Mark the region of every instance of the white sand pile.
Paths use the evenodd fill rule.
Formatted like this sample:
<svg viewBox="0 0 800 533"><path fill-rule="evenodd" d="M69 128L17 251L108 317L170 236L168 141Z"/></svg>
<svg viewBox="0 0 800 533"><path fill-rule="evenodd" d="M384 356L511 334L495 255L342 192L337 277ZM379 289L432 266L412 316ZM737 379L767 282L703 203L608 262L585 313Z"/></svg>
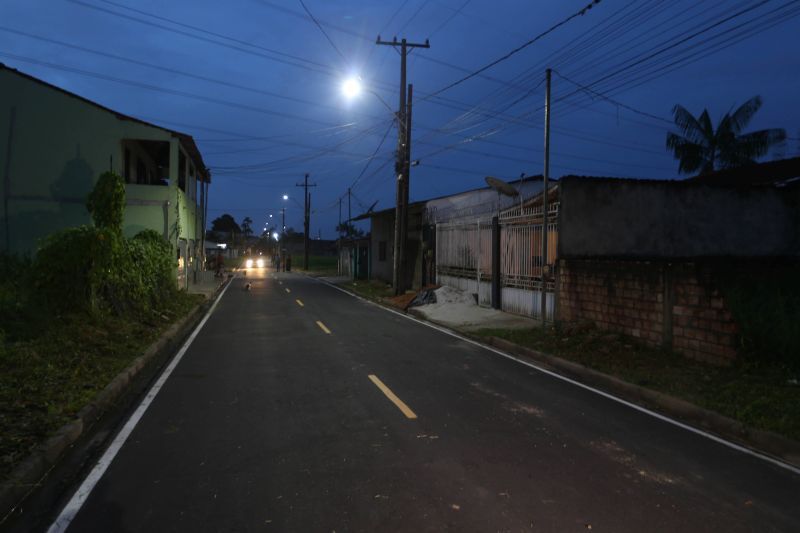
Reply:
<svg viewBox="0 0 800 533"><path fill-rule="evenodd" d="M436 298L436 303L419 306L412 308L416 312L433 321L447 326L468 329L515 327L532 327L533 321L528 319L489 308L477 306L474 295L448 286L443 286L435 290Z"/></svg>

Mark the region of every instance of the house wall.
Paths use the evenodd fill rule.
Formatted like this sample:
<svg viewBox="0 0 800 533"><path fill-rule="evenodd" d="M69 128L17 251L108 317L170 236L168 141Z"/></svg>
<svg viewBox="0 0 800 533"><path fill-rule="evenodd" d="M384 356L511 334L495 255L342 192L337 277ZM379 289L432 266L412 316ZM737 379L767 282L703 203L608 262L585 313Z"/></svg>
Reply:
<svg viewBox="0 0 800 533"><path fill-rule="evenodd" d="M737 327L723 296L715 286L709 270L696 263L673 264L665 262L605 260L581 260L561 259L558 266L558 320L572 322L591 322L601 329L618 332L640 339L648 345L668 347L695 359L720 364L729 364L736 356Z"/></svg>
<svg viewBox="0 0 800 533"><path fill-rule="evenodd" d="M0 179L4 180L0 192L0 249L19 254L34 254L42 237L59 230L92 222L85 206L86 198L101 174L110 169L124 176L124 143L131 139L169 142L170 146L169 187L127 184L124 234L131 236L146 228L169 234L176 221L175 202L180 197L181 238L199 242L201 231L196 204L177 189L177 155L181 143L168 131L126 119L81 99L0 67L0 92L4 95L0 105ZM170 242L176 244L173 234Z"/></svg>
<svg viewBox="0 0 800 533"><path fill-rule="evenodd" d="M610 257L643 259L666 258L798 256L800 252L797 227L798 191L787 191L766 187L725 187L705 185L697 182L654 182L631 180L565 178L560 181L561 206L558 256L562 258Z"/></svg>

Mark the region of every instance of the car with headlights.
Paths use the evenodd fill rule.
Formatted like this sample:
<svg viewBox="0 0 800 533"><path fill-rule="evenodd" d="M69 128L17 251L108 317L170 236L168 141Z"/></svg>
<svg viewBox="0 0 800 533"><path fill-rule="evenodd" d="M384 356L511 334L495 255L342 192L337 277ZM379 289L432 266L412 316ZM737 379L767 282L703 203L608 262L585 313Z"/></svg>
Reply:
<svg viewBox="0 0 800 533"><path fill-rule="evenodd" d="M266 262L265 258L261 256L251 257L246 259L244 265L245 263L245 268L263 268L266 266Z"/></svg>

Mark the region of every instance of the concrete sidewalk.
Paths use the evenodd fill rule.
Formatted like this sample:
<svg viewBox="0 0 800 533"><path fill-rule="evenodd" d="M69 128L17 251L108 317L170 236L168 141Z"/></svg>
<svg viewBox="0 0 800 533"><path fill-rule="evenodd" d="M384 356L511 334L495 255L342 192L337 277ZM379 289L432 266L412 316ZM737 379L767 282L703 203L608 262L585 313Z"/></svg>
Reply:
<svg viewBox="0 0 800 533"><path fill-rule="evenodd" d="M202 294L208 299L212 297L223 283L227 280L229 272L225 272L224 276L220 278L213 277L214 271L201 271L198 276L198 281L195 283L190 281L187 290L188 294Z"/></svg>
<svg viewBox="0 0 800 533"><path fill-rule="evenodd" d="M409 313L450 328L466 331L474 331L482 329L528 329L541 326L541 322L534 319L477 305L472 295L450 287L444 286L435 290L436 298L436 303L408 308Z"/></svg>

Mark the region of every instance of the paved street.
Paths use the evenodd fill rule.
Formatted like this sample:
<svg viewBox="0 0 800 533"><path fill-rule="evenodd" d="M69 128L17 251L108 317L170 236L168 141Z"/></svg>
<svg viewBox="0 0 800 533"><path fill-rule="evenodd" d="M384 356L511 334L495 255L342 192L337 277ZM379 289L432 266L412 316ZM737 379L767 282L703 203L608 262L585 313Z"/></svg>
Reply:
<svg viewBox="0 0 800 533"><path fill-rule="evenodd" d="M267 274L257 278L236 278L75 518L68 531L142 532L147 531L560 531L796 531L800 522L800 476L421 324L379 308L301 274Z"/></svg>

